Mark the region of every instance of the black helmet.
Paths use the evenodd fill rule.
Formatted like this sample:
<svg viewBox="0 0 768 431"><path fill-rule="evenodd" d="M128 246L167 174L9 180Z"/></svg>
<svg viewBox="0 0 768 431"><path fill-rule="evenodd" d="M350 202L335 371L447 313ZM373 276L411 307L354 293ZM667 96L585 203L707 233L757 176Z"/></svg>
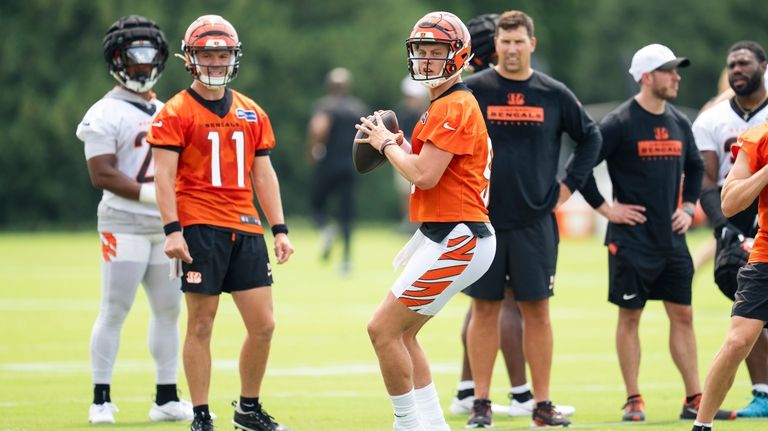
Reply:
<svg viewBox="0 0 768 431"><path fill-rule="evenodd" d="M496 53L494 38L496 31L496 24L499 18L499 14L483 14L475 17L467 22L467 27L471 36L471 41L474 57L471 62L471 66L475 72L485 69L489 67Z"/></svg>
<svg viewBox="0 0 768 431"><path fill-rule="evenodd" d="M103 40L104 57L108 65L110 73L116 80L129 89L139 93L149 91L153 86L163 71L168 55L168 45L164 34L155 22L139 15L131 15L119 18L107 31ZM152 65L151 73L143 70L133 72L129 74L127 70L128 66L145 64Z"/></svg>

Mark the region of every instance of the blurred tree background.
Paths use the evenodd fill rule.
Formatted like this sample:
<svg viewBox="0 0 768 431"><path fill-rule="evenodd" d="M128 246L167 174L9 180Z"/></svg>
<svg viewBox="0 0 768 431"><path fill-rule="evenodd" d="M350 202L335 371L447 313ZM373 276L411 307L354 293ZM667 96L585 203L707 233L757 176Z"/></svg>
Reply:
<svg viewBox="0 0 768 431"><path fill-rule="evenodd" d="M4 133L0 163L0 229L93 228L100 192L90 186L81 143L73 133L88 108L114 85L102 57L101 42L105 29L121 15L142 14L158 22L168 36L171 52L178 52L185 28L198 16L210 13L223 15L237 28L243 45L241 72L232 87L254 98L271 116L279 145L272 158L281 181L285 209L289 218L307 214L309 171L305 155L306 127L313 101L324 93L324 74L334 66L346 66L354 75L354 92L373 108L393 108L399 99L399 81L407 74L404 41L416 20L430 10L449 10L466 21L477 14L516 9L528 12L535 20L538 45L535 55L537 67L567 84L586 105L629 98L637 89L626 71L633 52L645 44L657 42L669 46L677 55L690 57L693 65L684 71L678 105L698 108L716 93L717 79L724 65L725 51L735 40L750 39L768 46L768 10L749 0L622 0L475 1L457 0L383 0L379 2L287 0L209 0L118 0L98 2L82 0L5 0L0 4L1 52L0 130ZM395 219L399 212L390 168L384 168L362 177L358 212L363 219ZM164 101L192 82L178 59L169 58L166 70L155 90Z"/></svg>

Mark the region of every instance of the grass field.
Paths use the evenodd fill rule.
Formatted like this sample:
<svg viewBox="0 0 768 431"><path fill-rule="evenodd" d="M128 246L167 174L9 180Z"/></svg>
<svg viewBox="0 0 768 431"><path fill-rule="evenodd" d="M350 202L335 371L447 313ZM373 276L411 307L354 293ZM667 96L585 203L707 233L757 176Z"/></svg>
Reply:
<svg viewBox="0 0 768 431"><path fill-rule="evenodd" d="M88 340L99 302L99 242L96 233L0 234L0 423L0 431L65 429L182 430L188 425L177 423L154 424L146 419L154 391L154 371L146 345L148 305L141 292L125 326L112 387L112 399L120 408L115 426L88 426L86 417L92 391L89 367ZM344 279L337 274L338 262L319 263L318 237L311 229L294 226L290 235L297 252L288 264L275 268L274 290L277 328L262 397L268 411L296 431L391 430L391 410L365 330L367 320L394 278L390 261L406 239L387 227L360 228L355 239L353 275ZM690 423L677 420L684 394L682 384L667 350L667 321L660 303L649 303L640 326L642 341L641 387L647 403L647 423L628 425L618 422L625 395L613 344L616 308L606 302L606 254L599 239L565 240L561 245L555 297L552 302L552 317L555 328L555 353L551 393L554 401L577 406L573 428L587 430L690 430ZM219 415L218 430L230 429L231 401L238 397L237 358L243 330L231 299L225 298L218 313L213 342L214 366L210 406ZM446 408L454 392L460 363L459 329L469 300L460 294L423 331L420 338L432 362L435 381ZM727 329L730 304L711 283L711 264L695 277L694 304L701 380ZM745 369L741 370L724 407L739 408L748 403L750 387ZM505 402L509 383L499 359L491 392L497 402ZM496 430L528 430L529 418L495 417ZM738 421L716 425L722 431L768 429L768 421ZM710 234L700 231L689 236L692 251ZM448 414L453 429L464 429L465 418ZM181 370L179 381L183 397L187 390Z"/></svg>

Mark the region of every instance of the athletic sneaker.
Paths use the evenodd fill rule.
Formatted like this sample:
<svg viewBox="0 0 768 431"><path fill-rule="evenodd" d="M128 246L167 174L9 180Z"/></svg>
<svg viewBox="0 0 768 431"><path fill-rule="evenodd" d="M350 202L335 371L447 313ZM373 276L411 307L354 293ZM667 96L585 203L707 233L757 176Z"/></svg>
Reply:
<svg viewBox="0 0 768 431"><path fill-rule="evenodd" d="M624 413L622 417L622 421L638 422L645 420L644 405L644 401L642 397L638 395L627 400L623 407Z"/></svg>
<svg viewBox="0 0 768 431"><path fill-rule="evenodd" d="M116 405L110 402L106 402L102 404L92 404L89 409L88 419L90 423L115 423L114 413L119 410Z"/></svg>
<svg viewBox="0 0 768 431"><path fill-rule="evenodd" d="M214 431L213 420L211 416L201 417L203 416L195 416L192 422L190 427L190 431Z"/></svg>
<svg viewBox="0 0 768 431"><path fill-rule="evenodd" d="M742 417L768 417L768 395L767 393L754 390L752 392L754 397L750 403L744 408L737 411L737 416Z"/></svg>
<svg viewBox="0 0 768 431"><path fill-rule="evenodd" d="M531 427L535 428L558 427L567 427L571 425L570 421L563 416L552 403L551 401L544 401L538 403L532 414L532 418Z"/></svg>
<svg viewBox="0 0 768 431"><path fill-rule="evenodd" d="M183 400L176 401L171 401L161 405L159 405L153 402L152 406L149 412L149 417L151 421L191 421L194 417L193 408L190 402Z"/></svg>
<svg viewBox="0 0 768 431"><path fill-rule="evenodd" d="M692 429L692 431L712 431L712 428L708 426L698 426L694 425Z"/></svg>
<svg viewBox="0 0 768 431"><path fill-rule="evenodd" d="M474 396L469 396L459 399L458 397L454 397L449 408L449 411L454 414L469 414L472 410L474 400Z"/></svg>
<svg viewBox="0 0 768 431"><path fill-rule="evenodd" d="M232 404L235 409L234 416L232 422L235 428L246 431L288 431L288 428L286 428L274 421L274 417L270 416L258 403L256 411L244 412L237 401L233 401Z"/></svg>
<svg viewBox="0 0 768 431"><path fill-rule="evenodd" d="M509 416L517 417L530 416L532 415L535 404L534 398L524 402L520 402L514 399L510 393L511 402L509 406L498 406L495 403L492 407L493 413L505 413ZM574 406L566 405L555 405L555 407L564 417L572 416L576 410Z"/></svg>
<svg viewBox="0 0 768 431"><path fill-rule="evenodd" d="M473 405L468 422L467 423L466 428L490 428L493 426L492 419L491 401L487 399L474 399Z"/></svg>
<svg viewBox="0 0 768 431"><path fill-rule="evenodd" d="M690 402L684 403L682 411L680 415L680 419L696 419L702 396L701 394L697 394L694 399ZM717 410L714 419L719 420L731 420L736 419L737 415L736 411L722 410Z"/></svg>

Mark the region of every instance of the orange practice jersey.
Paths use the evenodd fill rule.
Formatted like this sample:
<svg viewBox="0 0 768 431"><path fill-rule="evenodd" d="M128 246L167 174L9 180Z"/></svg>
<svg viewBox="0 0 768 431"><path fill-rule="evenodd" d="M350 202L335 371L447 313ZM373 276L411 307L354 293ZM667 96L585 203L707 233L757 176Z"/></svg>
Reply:
<svg viewBox="0 0 768 431"><path fill-rule="evenodd" d="M760 125L748 130L738 137L737 146L749 156L749 167L752 172L757 172L768 163L768 121ZM768 263L768 219L768 187L762 189L759 195L758 214L758 220L759 230L754 242L752 250L749 257L749 263Z"/></svg>
<svg viewBox="0 0 768 431"><path fill-rule="evenodd" d="M254 197L250 174L256 154L267 153L276 143L268 115L252 100L231 90L232 104L222 118L204 106L190 94L190 90L184 90L170 99L155 119L146 139L154 146L180 151L176 180L176 189L178 216L182 226L202 224L234 229L238 231L262 234L263 228L253 202Z"/></svg>
<svg viewBox="0 0 768 431"><path fill-rule="evenodd" d="M426 142L454 155L436 186L428 190L424 190L414 187L410 199L410 219L415 222L488 222L487 202L490 171L491 151L485 122L477 102L471 92L458 89L435 100L417 123L412 134L412 153L419 154Z"/></svg>

